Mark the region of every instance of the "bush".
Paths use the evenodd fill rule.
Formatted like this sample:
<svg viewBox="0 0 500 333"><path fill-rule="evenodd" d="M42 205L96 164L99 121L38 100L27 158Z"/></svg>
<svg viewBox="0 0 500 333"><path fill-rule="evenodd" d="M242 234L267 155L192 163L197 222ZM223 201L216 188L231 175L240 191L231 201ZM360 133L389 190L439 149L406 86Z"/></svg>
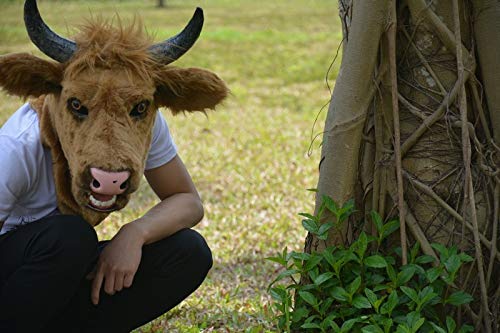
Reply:
<svg viewBox="0 0 500 333"><path fill-rule="evenodd" d="M399 221L394 219L384 224L378 213L372 212L371 217L378 233L374 236L361 232L357 240L347 246L330 246L320 253L288 252L286 248L282 253L268 259L281 265L284 269L269 286L269 291L273 299L273 307L279 330L284 331L389 333L438 332L436 333L473 332L472 326L466 325L459 328L453 318L445 315L456 307L472 301L472 296L462 291L453 289L455 279L462 264L473 260L470 256L458 252L456 247L446 247L440 244L431 245L439 255L439 262L432 256L420 254L418 242L410 251L408 258L409 263L403 266L399 264L401 251L400 247L384 249L385 239L399 229ZM330 229L339 227L355 211L352 200L340 207L330 198L324 197L318 216L302 213L304 228L322 240L326 240ZM319 222L326 208L336 220L322 224Z"/></svg>

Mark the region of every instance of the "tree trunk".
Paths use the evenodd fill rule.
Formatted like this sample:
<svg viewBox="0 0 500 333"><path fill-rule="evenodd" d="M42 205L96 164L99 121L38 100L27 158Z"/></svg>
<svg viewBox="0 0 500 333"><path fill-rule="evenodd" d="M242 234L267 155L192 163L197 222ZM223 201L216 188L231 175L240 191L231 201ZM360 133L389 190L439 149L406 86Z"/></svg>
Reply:
<svg viewBox="0 0 500 333"><path fill-rule="evenodd" d="M343 57L329 109L324 132L316 206L318 211L323 195L328 195L340 204L354 197L359 214L355 218L360 221L375 209L385 220L398 215L408 230L400 236L404 246L419 242L424 253L436 256L430 244L436 242L448 245L455 244L476 258L460 282L461 287L475 296L475 301L465 314L484 332L497 330L499 287L498 280L500 253L497 248L498 239L500 179L500 2L496 0L457 0L459 8L455 17L452 1L400 0L338 0L344 35ZM309 234L306 240L306 251L320 251L331 244L349 244L363 228L369 232L370 226L355 224L353 219L340 230L332 231L326 243ZM395 48L391 46L391 33L395 33Z"/></svg>
<svg viewBox="0 0 500 333"><path fill-rule="evenodd" d="M160 8L164 8L165 6L165 1L163 0L158 0L158 5L156 5Z"/></svg>

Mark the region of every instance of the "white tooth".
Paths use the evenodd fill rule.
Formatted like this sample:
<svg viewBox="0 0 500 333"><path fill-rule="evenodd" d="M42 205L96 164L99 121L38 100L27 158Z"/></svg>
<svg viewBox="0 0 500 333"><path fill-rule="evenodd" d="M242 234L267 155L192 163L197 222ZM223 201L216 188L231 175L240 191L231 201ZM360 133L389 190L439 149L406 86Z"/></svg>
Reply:
<svg viewBox="0 0 500 333"><path fill-rule="evenodd" d="M93 205L99 208L107 208L112 206L116 201L116 195L114 196L109 200L104 202L97 199L92 195L90 195L90 200Z"/></svg>

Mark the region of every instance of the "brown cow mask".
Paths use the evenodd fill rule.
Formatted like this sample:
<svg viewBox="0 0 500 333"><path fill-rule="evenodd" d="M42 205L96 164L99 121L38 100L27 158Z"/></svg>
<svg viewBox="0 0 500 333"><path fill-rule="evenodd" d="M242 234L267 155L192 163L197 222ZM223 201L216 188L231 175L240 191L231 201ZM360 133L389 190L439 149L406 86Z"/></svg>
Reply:
<svg viewBox="0 0 500 333"><path fill-rule="evenodd" d="M194 43L200 33L203 20L202 10L198 9L189 23L182 32L166 41L155 45L144 34L141 24L133 24L129 27L113 27L109 23L100 21L87 24L76 37L74 42L58 36L45 25L39 15L35 0L28 0L25 4L25 22L32 41L46 54L58 62L47 61L25 53L11 54L0 57L0 86L9 93L25 98L38 97L31 103L40 116L42 142L51 149L59 208L62 213L82 215L92 226L100 223L111 211L123 208L131 195L137 188L145 166L157 107L169 107L174 114L184 111L202 111L212 109L226 97L227 89L223 81L215 74L202 69L193 68L183 69L166 66L187 51ZM111 174L120 193L101 193L99 181L108 180Z"/></svg>

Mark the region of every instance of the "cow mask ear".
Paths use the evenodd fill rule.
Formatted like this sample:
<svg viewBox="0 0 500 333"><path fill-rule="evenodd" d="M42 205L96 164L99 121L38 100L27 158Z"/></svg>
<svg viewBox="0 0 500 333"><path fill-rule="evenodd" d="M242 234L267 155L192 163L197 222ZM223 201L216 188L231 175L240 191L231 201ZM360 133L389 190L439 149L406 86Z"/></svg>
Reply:
<svg viewBox="0 0 500 333"><path fill-rule="evenodd" d="M155 101L158 107L167 107L175 114L184 111L192 112L195 111L204 111L207 109L213 109L228 95L228 89L223 80L213 73L204 69L192 68L183 69L172 67L166 67L158 74L157 85L157 89L155 95Z"/></svg>
<svg viewBox="0 0 500 333"><path fill-rule="evenodd" d="M59 63L43 60L27 53L17 53L0 56L0 85L7 93L25 98L30 97L37 97L44 94L59 93L61 90L61 83L63 75L63 66Z"/></svg>

